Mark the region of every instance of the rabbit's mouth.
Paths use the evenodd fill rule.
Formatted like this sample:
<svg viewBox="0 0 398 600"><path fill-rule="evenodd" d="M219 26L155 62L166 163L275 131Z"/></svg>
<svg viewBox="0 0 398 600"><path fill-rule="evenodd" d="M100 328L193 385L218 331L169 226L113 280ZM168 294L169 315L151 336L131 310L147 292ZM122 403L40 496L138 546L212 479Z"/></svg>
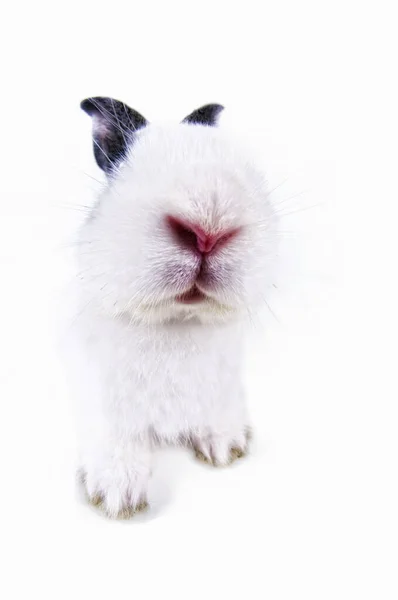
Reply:
<svg viewBox="0 0 398 600"><path fill-rule="evenodd" d="M205 301L208 297L195 285L186 292L182 294L175 297L175 301L181 304L194 304L199 303Z"/></svg>
<svg viewBox="0 0 398 600"><path fill-rule="evenodd" d="M187 321L192 318L206 323L224 321L236 314L239 308L225 303L214 297L211 292L204 291L195 283L184 293L172 296L161 302L149 304L140 304L138 310L134 311L135 318L144 318L148 321L157 322L174 322Z"/></svg>

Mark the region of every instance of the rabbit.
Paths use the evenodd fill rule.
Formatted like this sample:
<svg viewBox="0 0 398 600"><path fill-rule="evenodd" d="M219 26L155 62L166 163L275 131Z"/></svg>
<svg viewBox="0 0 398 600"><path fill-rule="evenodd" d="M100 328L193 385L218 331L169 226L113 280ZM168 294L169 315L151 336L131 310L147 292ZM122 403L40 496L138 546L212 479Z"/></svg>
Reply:
<svg viewBox="0 0 398 600"><path fill-rule="evenodd" d="M75 396L79 412L77 425L80 469L89 501L100 505L109 518L131 515L147 506L153 451L159 445L186 445L195 451L196 456L215 466L225 466L246 453L251 429L242 379L243 348L248 318L260 308L269 279L268 266L276 237L267 237L267 231L277 218L269 200L266 180L247 152L218 123L223 107L215 103L200 107L178 123L151 123L125 103L107 97L91 97L81 102L81 108L91 117L94 155L98 165L105 173L106 186L77 234L77 258L79 273L75 281L79 313L74 325Z"/></svg>

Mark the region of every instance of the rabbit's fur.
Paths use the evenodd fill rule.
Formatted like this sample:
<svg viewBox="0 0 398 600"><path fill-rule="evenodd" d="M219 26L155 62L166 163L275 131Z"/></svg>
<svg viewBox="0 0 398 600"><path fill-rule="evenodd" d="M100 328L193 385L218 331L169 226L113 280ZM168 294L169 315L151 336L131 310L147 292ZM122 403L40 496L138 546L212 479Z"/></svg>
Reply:
<svg viewBox="0 0 398 600"><path fill-rule="evenodd" d="M77 289L80 306L75 324L76 394L79 407L79 440L81 465L89 498L101 500L107 514L113 518L126 510L133 510L146 502L152 449L156 443L191 443L203 457L217 465L227 465L235 453L245 452L249 421L241 378L243 337L247 319L261 305L268 282L268 265L275 237L267 235L275 220L263 176L223 131L213 126L222 107L193 112L182 124L153 125L123 103L98 97L81 104L93 118L93 132L97 161L108 174L108 185L81 229L78 242L79 275ZM238 234L223 247L202 257L173 236L166 220L168 215L199 225L206 232L237 230ZM191 288L197 279L208 297L204 301L190 304L176 301L177 297Z"/></svg>

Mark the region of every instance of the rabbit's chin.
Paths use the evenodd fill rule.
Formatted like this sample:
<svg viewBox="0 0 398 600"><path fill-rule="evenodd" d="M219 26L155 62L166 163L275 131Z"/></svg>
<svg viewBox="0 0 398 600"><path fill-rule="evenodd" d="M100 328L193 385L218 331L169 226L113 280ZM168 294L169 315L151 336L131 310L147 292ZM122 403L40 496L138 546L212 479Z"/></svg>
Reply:
<svg viewBox="0 0 398 600"><path fill-rule="evenodd" d="M204 301L197 304L180 304L175 302L171 302L157 305L141 305L135 308L131 307L126 315L129 319L131 323L143 323L152 324L173 323L193 322L207 324L216 324L238 319L243 312L241 308L225 305L215 301L209 298Z"/></svg>

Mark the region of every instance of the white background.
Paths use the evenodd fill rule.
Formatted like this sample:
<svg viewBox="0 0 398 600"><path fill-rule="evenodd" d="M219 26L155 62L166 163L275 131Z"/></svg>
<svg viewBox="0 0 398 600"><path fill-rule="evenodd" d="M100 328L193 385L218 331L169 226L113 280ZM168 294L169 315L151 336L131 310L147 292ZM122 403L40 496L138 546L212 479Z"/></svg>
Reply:
<svg viewBox="0 0 398 600"><path fill-rule="evenodd" d="M152 2L15 2L1 10L1 162L0 229L0 462L0 541L3 551L0 591L2 598L100 599L104 598L315 599L394 599L398 598L397 391L397 163L396 24L392 3L316 2ZM56 322L69 283L69 241L97 190L102 176L92 158L89 119L78 109L81 98L105 94L125 101L151 119L179 119L205 102L220 102L227 107L221 123L247 136L260 155L272 187L279 185L272 197L282 215L278 284L262 322L249 332L247 378L250 406L256 433L251 457L229 470L212 470L197 464L187 452L162 452L157 458L152 494L154 506L148 516L127 522L108 522L86 506L75 491L73 424L55 344Z"/></svg>

